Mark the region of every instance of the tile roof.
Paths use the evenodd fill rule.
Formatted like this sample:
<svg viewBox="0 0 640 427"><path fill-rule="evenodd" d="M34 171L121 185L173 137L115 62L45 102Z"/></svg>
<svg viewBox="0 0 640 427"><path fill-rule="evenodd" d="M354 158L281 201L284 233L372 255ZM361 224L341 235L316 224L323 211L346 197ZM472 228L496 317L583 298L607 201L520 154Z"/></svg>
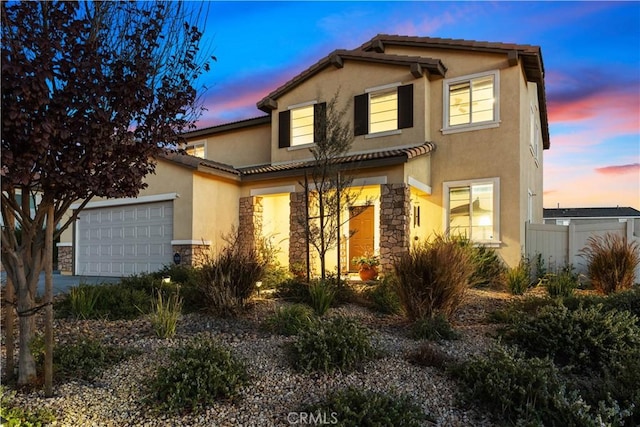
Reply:
<svg viewBox="0 0 640 427"><path fill-rule="evenodd" d="M532 45L457 39L409 36L379 34L356 49L367 51L384 52L385 45L413 46L426 48L455 49L470 51L503 53L504 54L513 54L515 58L521 58L525 74L528 80L536 83L538 87L538 97L541 116L541 121L543 137L543 144L545 149L550 148L550 141L544 77L544 66L540 47Z"/></svg>
<svg viewBox="0 0 640 427"><path fill-rule="evenodd" d="M242 128L248 128L248 127L271 123L271 115L266 115L264 116L256 117L222 124L198 129L180 134L185 138L193 138L205 135L209 135Z"/></svg>
<svg viewBox="0 0 640 427"><path fill-rule="evenodd" d="M161 156L163 158L174 163L196 170L201 166L205 168L227 173L233 175L240 176L239 171L232 166L221 163L211 160L204 159L186 154L174 152L176 153L168 153Z"/></svg>
<svg viewBox="0 0 640 427"><path fill-rule="evenodd" d="M634 208L630 207L595 207L591 208L545 208L543 211L543 218L605 218L628 217L640 217L640 212Z"/></svg>
<svg viewBox="0 0 640 427"><path fill-rule="evenodd" d="M435 145L431 142L424 142L426 143L413 147L401 148L354 154L349 155L336 159L336 163L342 165L345 169L361 167L373 167L378 165L400 163L430 153L435 150ZM244 178L255 175L270 174L289 173L312 167L315 164L313 160L274 165L268 164L243 168L238 169Z"/></svg>

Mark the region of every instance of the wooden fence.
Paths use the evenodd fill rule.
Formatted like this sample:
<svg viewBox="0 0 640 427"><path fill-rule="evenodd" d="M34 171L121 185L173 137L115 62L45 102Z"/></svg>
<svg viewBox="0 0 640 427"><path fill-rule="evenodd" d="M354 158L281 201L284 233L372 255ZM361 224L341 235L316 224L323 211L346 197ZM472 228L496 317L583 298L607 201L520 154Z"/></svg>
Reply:
<svg viewBox="0 0 640 427"><path fill-rule="evenodd" d="M573 222L568 225L536 224L526 224L526 256L533 261L540 253L548 271L555 271L567 265L572 265L578 274L586 274L587 270L586 260L580 255L580 251L586 247L587 239L591 236L604 235L608 233L613 233L627 237L628 241L636 241L640 243L640 239L634 235L634 224L632 220L627 222L605 222L582 224ZM640 281L640 265L636 270L636 281Z"/></svg>

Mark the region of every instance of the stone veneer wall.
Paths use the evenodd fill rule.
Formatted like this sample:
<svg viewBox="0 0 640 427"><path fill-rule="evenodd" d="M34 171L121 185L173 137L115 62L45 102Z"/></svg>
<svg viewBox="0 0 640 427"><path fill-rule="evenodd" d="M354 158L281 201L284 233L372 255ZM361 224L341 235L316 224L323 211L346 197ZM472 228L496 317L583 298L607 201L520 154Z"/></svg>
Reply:
<svg viewBox="0 0 640 427"><path fill-rule="evenodd" d="M238 231L239 237L239 244L242 248L250 251L255 249L256 242L256 238L260 236L262 231L263 212L262 199L259 197L248 196L240 199L239 210L239 227Z"/></svg>
<svg viewBox="0 0 640 427"><path fill-rule="evenodd" d="M408 252L410 247L410 188L405 184L382 184L380 189L381 191L380 214L380 260L383 271L392 271L394 260L403 254Z"/></svg>
<svg viewBox="0 0 640 427"><path fill-rule="evenodd" d="M307 253L306 236L305 228L303 224L306 219L305 196L305 192L298 192L294 193L290 193L290 228L289 251L289 267L299 265L306 266Z"/></svg>
<svg viewBox="0 0 640 427"><path fill-rule="evenodd" d="M58 246L57 267L60 272L69 273L73 272L73 246Z"/></svg>
<svg viewBox="0 0 640 427"><path fill-rule="evenodd" d="M179 253L181 257L181 265L187 265L195 267L202 265L210 255L210 246L206 244L181 244L172 246L173 253Z"/></svg>

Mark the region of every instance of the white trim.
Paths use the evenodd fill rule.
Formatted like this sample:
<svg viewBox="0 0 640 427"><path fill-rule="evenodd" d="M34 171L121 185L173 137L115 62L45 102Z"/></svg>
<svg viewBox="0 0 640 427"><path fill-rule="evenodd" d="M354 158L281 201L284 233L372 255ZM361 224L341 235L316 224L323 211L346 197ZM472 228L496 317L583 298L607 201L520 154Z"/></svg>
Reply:
<svg viewBox="0 0 640 427"><path fill-rule="evenodd" d="M498 69L490 71L478 73L446 79L443 82L443 126L441 130L442 134L448 134L467 131L485 129L498 127L501 123L500 118L500 73ZM454 84L464 82L471 81L478 78L485 77L493 74L494 114L493 120L488 121L451 126L449 124L449 115L450 101L449 99L450 91L449 87Z"/></svg>
<svg viewBox="0 0 640 427"><path fill-rule="evenodd" d="M410 186L414 187L423 192L429 195L433 194L432 193L432 187L422 182L411 176L409 176L407 181L409 186Z"/></svg>
<svg viewBox="0 0 640 427"><path fill-rule="evenodd" d="M133 198L124 198L103 200L101 201L89 202L85 207L85 209L128 205L174 200L181 196L177 193L165 193L155 195L141 196ZM73 203L70 208L73 209L78 209L81 205L81 203Z"/></svg>
<svg viewBox="0 0 640 427"><path fill-rule="evenodd" d="M205 240L172 240L171 243L172 247L174 245L205 245L209 246L211 245L211 241Z"/></svg>
<svg viewBox="0 0 640 427"><path fill-rule="evenodd" d="M271 187L251 189L250 192L250 196L254 196L269 195L287 193L291 193L295 192L295 185L289 185L285 186Z"/></svg>
<svg viewBox="0 0 640 427"><path fill-rule="evenodd" d="M492 183L493 185L493 199L494 225L493 223L494 238L490 240L470 240L474 243L485 244L500 244L501 240L500 219L501 215L500 206L500 177L488 177L490 178L451 181L443 182L443 226L443 230L449 230L449 213L450 209L449 190L450 188L455 187L472 186L472 185Z"/></svg>
<svg viewBox="0 0 640 427"><path fill-rule="evenodd" d="M365 89L365 93L369 93L374 92L381 91L389 89L396 88L402 85L402 82L397 82L384 85L369 88Z"/></svg>
<svg viewBox="0 0 640 427"><path fill-rule="evenodd" d="M71 242L60 242L55 244L57 245L55 246L60 247L73 247L73 243Z"/></svg>
<svg viewBox="0 0 640 427"><path fill-rule="evenodd" d="M294 151L304 149L308 149L315 146L316 144L314 141L313 143L309 143L297 145L286 147L287 149L287 151Z"/></svg>
<svg viewBox="0 0 640 427"><path fill-rule="evenodd" d="M364 135L365 139L369 139L373 138L389 136L402 134L402 130L400 129L394 129L396 130L383 131L381 132L371 133Z"/></svg>
<svg viewBox="0 0 640 427"><path fill-rule="evenodd" d="M312 100L314 101L310 101L292 105L288 106L288 110L290 110L305 107L316 104L319 102L316 100Z"/></svg>

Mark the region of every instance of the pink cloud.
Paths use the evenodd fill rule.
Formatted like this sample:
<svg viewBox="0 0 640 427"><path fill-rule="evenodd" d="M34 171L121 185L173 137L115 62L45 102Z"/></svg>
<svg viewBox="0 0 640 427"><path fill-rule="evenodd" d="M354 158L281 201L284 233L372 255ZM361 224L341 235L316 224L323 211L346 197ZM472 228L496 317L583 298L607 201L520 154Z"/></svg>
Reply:
<svg viewBox="0 0 640 427"><path fill-rule="evenodd" d="M640 172L640 163L636 163L632 164L620 165L615 165L597 168L595 170L597 173L607 175L620 175Z"/></svg>

